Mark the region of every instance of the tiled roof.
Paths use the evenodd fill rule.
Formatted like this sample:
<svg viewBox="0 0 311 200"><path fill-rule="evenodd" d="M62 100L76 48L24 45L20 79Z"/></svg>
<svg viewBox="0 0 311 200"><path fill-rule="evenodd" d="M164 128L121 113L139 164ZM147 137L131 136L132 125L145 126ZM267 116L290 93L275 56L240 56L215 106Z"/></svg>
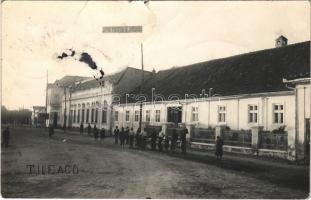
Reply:
<svg viewBox="0 0 311 200"><path fill-rule="evenodd" d="M143 93L148 95L148 101L151 101L151 91L154 87L157 94L161 94L167 97L172 94L176 94L183 98L187 94L201 94L202 88L208 92L209 88L213 88L213 94L217 94L222 96L227 95L232 95L281 91L289 90L283 82L283 78L287 78L292 76L299 77L310 77L310 41L285 46L283 47L263 50L239 55L235 56L198 63L182 67L159 71L154 77L146 81L144 85ZM139 94L139 86L131 93Z"/></svg>

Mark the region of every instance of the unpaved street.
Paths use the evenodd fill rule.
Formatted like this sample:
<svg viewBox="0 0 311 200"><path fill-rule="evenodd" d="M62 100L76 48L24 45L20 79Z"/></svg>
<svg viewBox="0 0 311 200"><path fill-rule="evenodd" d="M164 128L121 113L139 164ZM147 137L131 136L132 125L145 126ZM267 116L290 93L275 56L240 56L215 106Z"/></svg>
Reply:
<svg viewBox="0 0 311 200"><path fill-rule="evenodd" d="M178 155L169 155L157 152L123 149L113 144L112 138L106 138L104 142L96 141L89 137L70 134L58 133L49 139L46 131L39 129L11 129L12 139L9 149L2 149L2 160L1 190L3 197L40 197L51 198L55 197L64 198L187 198L306 198L309 192L308 179L308 168L306 167L276 163L274 167L268 167L237 161L230 163L230 159L217 163L212 156L208 156L204 159L191 157L183 158ZM78 173L67 173L42 174L31 173L27 165L42 166L52 165L58 167L77 166Z"/></svg>

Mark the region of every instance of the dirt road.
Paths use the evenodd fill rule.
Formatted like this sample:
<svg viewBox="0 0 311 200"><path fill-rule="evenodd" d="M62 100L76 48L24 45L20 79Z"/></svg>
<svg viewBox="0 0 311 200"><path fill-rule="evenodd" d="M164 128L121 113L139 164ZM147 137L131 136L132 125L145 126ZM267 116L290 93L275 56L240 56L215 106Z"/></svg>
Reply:
<svg viewBox="0 0 311 200"><path fill-rule="evenodd" d="M47 137L47 132L39 129L13 129L12 134L12 141L8 149L2 149L2 163L1 190L3 197L11 197L20 198L24 197L65 198L188 198L306 198L308 194L308 169L290 166L277 168L247 165L247 169L238 167L237 163L230 164L225 160L221 163L215 164L215 160L209 159L205 162L194 159L186 159L157 152L122 149L118 146L114 145L112 139L107 139L103 142L97 141L90 137L58 133L51 138ZM42 168L53 166L52 172L43 174ZM58 171L59 167L66 172ZM34 166L30 172L30 165ZM72 170L75 165L76 171ZM38 165L41 171L38 172Z"/></svg>

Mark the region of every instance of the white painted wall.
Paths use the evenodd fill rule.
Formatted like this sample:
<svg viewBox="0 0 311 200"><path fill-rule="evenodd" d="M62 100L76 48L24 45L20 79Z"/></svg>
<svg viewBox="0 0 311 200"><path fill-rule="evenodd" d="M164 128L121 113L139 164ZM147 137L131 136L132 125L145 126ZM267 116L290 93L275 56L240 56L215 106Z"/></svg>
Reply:
<svg viewBox="0 0 311 200"><path fill-rule="evenodd" d="M298 135L297 133L298 150L298 154L300 154L300 158L304 153L305 128L306 126L305 121L306 119L310 119L310 84L297 84L296 88L297 90L297 102L298 100L297 107L297 127Z"/></svg>
<svg viewBox="0 0 311 200"><path fill-rule="evenodd" d="M71 93L71 98L69 98L70 94L68 89L67 92L66 100L67 122L68 125L70 119L69 116L70 110L76 110L76 121L72 123L72 127L79 127L81 123L82 117L82 110L84 104L84 120L83 124L86 128L89 122L92 126L92 127L96 124L97 128L105 128L106 130L111 128L111 113L112 93L113 85L106 81L104 87L99 87L86 90L82 90L76 91ZM102 123L102 109L104 109L104 102L106 101L108 106L107 113L107 123ZM63 96L62 107L62 125L63 123L63 119L65 104L65 99ZM91 111L94 107L94 122L91 124L91 116L92 112ZM95 111L97 107L98 113L97 124L95 121ZM87 109L89 109L89 120L87 124L86 117ZM77 121L78 110L80 110L80 122ZM73 114L71 117L73 118Z"/></svg>
<svg viewBox="0 0 311 200"><path fill-rule="evenodd" d="M232 129L250 129L254 126L262 126L267 130L271 130L276 129L283 125L286 125L286 130L293 134L295 129L295 120L293 120L295 116L295 99L294 92L281 92L277 93L269 93L247 96L239 96L223 97L218 99L214 98L211 100L206 99L205 101L192 102L182 103L174 103L166 102L154 104L147 104L143 106L143 123L145 120L145 110L151 110L151 125L161 125L167 123L167 108L171 106L182 106L183 111L182 114L182 122L188 125L193 124L202 127L224 125L228 126ZM123 126L129 126L138 127L138 123L134 122L134 110L139 110L139 105L128 104L113 107L119 112L119 121L114 125ZM273 104L283 104L284 108L284 124L275 124L273 121ZM254 104L258 106L258 123L248 123L248 104ZM218 105L226 106L226 123L218 123ZM198 118L198 122L191 121L192 109L193 105L199 108ZM161 122L159 123L155 122L155 110L161 110ZM125 123L125 110L130 110L130 122Z"/></svg>

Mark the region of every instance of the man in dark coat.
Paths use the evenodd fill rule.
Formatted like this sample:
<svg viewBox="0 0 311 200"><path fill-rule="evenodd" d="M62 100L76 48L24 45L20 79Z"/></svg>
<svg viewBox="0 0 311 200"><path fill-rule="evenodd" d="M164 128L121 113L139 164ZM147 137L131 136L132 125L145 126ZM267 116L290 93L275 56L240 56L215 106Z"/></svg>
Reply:
<svg viewBox="0 0 311 200"><path fill-rule="evenodd" d="M105 137L105 129L103 127L100 132L100 139L103 141Z"/></svg>
<svg viewBox="0 0 311 200"><path fill-rule="evenodd" d="M178 138L178 134L175 128L174 130L173 128L173 132L171 142L171 151L174 152L175 152L176 145Z"/></svg>
<svg viewBox="0 0 311 200"><path fill-rule="evenodd" d="M141 145L141 141L140 132L141 132L139 128L138 128L136 132L135 138L136 140L136 148L139 149L140 149Z"/></svg>
<svg viewBox="0 0 311 200"><path fill-rule="evenodd" d="M115 144L118 144L119 134L119 130L117 125L114 131Z"/></svg>
<svg viewBox="0 0 311 200"><path fill-rule="evenodd" d="M151 136L151 148L153 151L156 150L156 143L157 135L155 130L153 130Z"/></svg>
<svg viewBox="0 0 311 200"><path fill-rule="evenodd" d="M88 135L91 135L91 126L89 122L88 127Z"/></svg>
<svg viewBox="0 0 311 200"><path fill-rule="evenodd" d="M93 130L94 138L96 141L98 138L98 130L95 123Z"/></svg>
<svg viewBox="0 0 311 200"><path fill-rule="evenodd" d="M141 135L141 150L146 150L146 146L147 140L146 142L147 138L147 133L145 128L144 128L140 135Z"/></svg>
<svg viewBox="0 0 311 200"><path fill-rule="evenodd" d="M129 130L130 132L129 127L126 127L125 134L125 138L126 144L129 144Z"/></svg>
<svg viewBox="0 0 311 200"><path fill-rule="evenodd" d="M6 128L3 132L2 138L4 147L7 148L9 143L10 138L10 134L9 127L6 127Z"/></svg>
<svg viewBox="0 0 311 200"><path fill-rule="evenodd" d="M187 154L186 153L186 134L188 134L188 129L186 128L185 127L180 136L181 142L181 147L183 155Z"/></svg>
<svg viewBox="0 0 311 200"><path fill-rule="evenodd" d="M129 132L129 140L130 144L129 148L133 148L134 136L135 134L132 127L131 130Z"/></svg>
<svg viewBox="0 0 311 200"><path fill-rule="evenodd" d="M81 122L80 129L80 134L83 134L83 130L84 128L82 123Z"/></svg>
<svg viewBox="0 0 311 200"><path fill-rule="evenodd" d="M168 134L166 134L164 138L164 147L167 153L169 150L169 145L170 137L169 139Z"/></svg>
<svg viewBox="0 0 311 200"><path fill-rule="evenodd" d="M215 148L215 154L217 158L217 159L221 160L222 159L223 151L223 140L218 136L217 136Z"/></svg>
<svg viewBox="0 0 311 200"><path fill-rule="evenodd" d="M163 139L165 135L164 134L162 130L159 132L158 139L158 148L161 153L163 149L162 144Z"/></svg>
<svg viewBox="0 0 311 200"><path fill-rule="evenodd" d="M53 125L50 124L49 127L49 137L51 137L54 133L54 129Z"/></svg>
<svg viewBox="0 0 311 200"><path fill-rule="evenodd" d="M123 128L122 126L120 133L119 134L120 144L122 148L124 148L125 134L124 126Z"/></svg>

